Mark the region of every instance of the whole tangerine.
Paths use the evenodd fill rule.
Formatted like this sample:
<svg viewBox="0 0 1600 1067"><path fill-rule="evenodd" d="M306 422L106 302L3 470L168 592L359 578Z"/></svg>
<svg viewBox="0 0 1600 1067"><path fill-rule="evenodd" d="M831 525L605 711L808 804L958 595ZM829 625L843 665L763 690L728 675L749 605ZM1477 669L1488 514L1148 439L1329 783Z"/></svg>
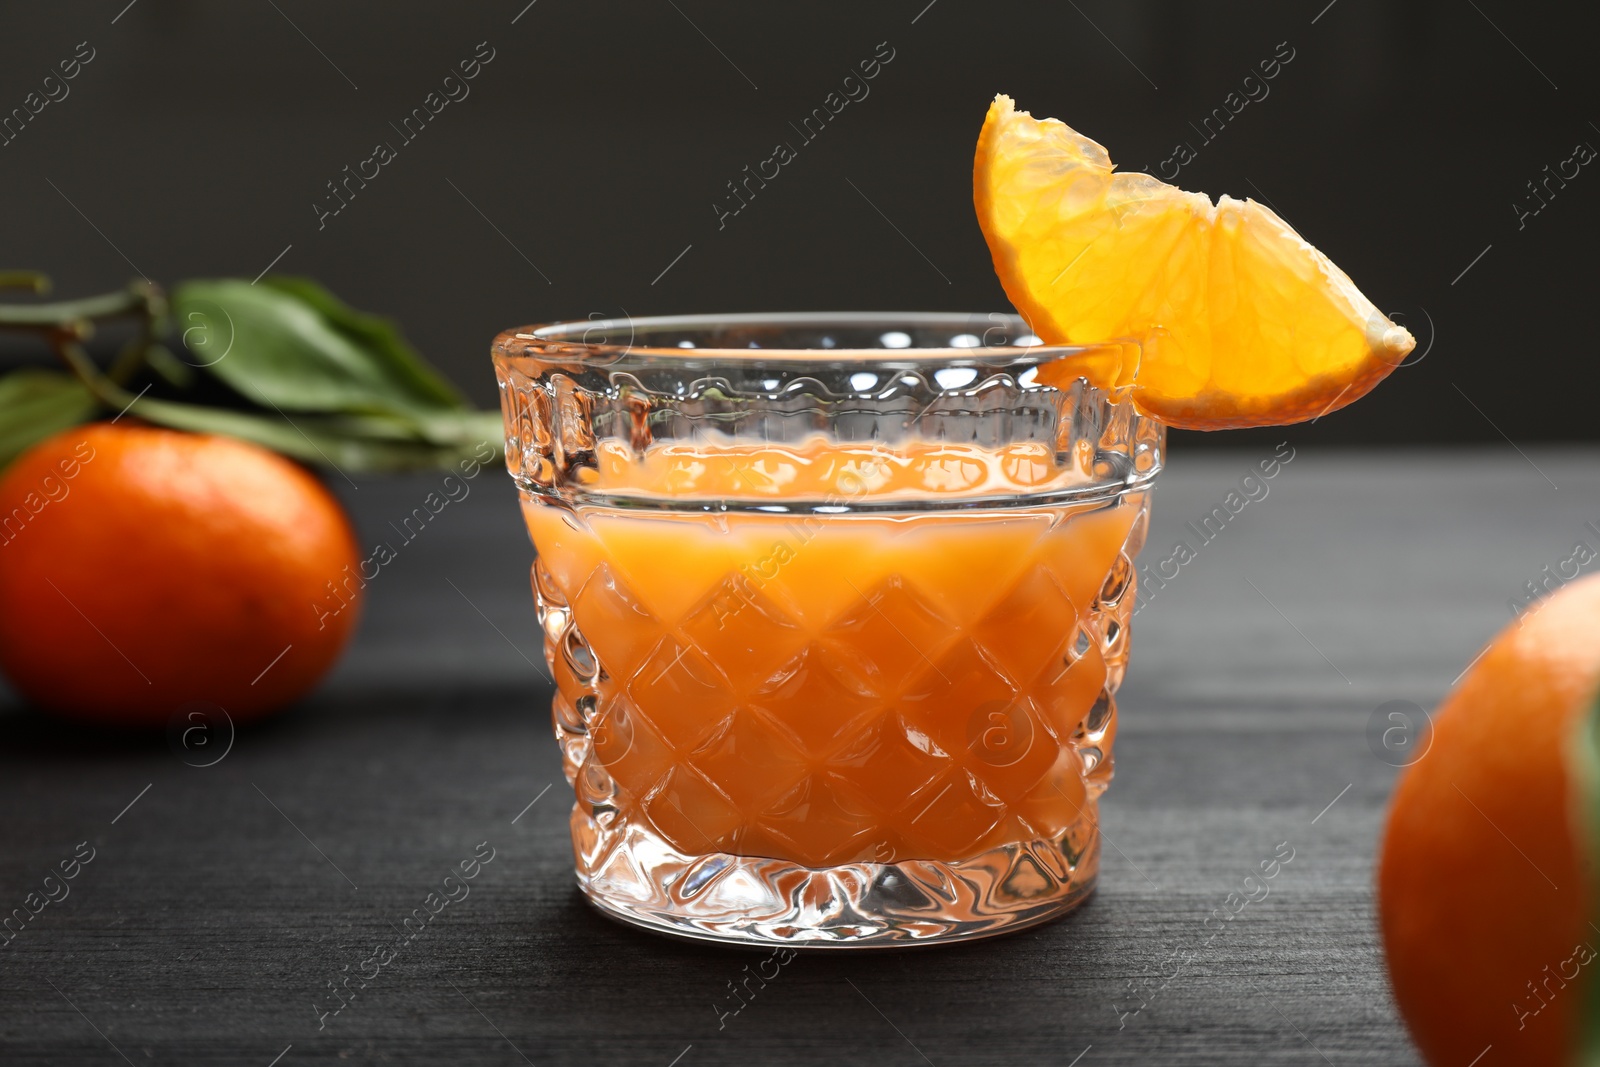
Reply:
<svg viewBox="0 0 1600 1067"><path fill-rule="evenodd" d="M1600 677L1600 574L1568 584L1498 635L1436 714L1431 749L1401 777L1393 797L1379 861L1378 902L1385 952L1397 1006L1430 1064L1536 1067L1574 1064L1593 981L1599 972L1591 820L1596 782L1592 728Z"/></svg>
<svg viewBox="0 0 1600 1067"><path fill-rule="evenodd" d="M334 663L352 632L359 606L358 552L351 525L337 500L310 472L273 452L234 439L130 424L97 423L67 430L28 449L0 478L0 668L29 701L74 717L127 726L164 726L185 704L216 703L236 721L254 719L307 693Z"/></svg>

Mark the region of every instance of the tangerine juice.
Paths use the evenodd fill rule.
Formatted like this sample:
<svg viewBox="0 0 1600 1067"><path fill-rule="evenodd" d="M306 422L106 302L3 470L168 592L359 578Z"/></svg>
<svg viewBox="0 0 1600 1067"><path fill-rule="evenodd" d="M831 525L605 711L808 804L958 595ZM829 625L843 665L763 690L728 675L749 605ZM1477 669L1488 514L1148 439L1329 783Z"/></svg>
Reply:
<svg viewBox="0 0 1600 1067"><path fill-rule="evenodd" d="M817 443L807 447L662 448L640 459L601 447L591 484L674 501L674 509L555 504L524 496L524 514L537 551L535 582L549 663L558 686L554 713L568 772L587 818L649 827L680 853L771 857L813 868L856 862L957 861L1008 843L1056 837L1078 826L1093 831L1094 800L1109 778L1114 688L1123 668L1133 592L1131 558L1143 536L1144 492L1088 503L919 511L861 510L912 493L981 494L986 483L1016 485L1050 464L1042 445L1018 445L996 452L931 444L887 454L863 447ZM684 501L763 498L823 501L806 511L686 510Z"/></svg>

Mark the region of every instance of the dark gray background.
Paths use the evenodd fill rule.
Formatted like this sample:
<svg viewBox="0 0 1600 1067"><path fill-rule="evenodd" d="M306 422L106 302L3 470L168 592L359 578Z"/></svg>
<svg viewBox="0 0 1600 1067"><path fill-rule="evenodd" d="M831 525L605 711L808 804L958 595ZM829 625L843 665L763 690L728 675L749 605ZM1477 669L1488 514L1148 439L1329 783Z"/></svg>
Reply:
<svg viewBox="0 0 1600 1067"><path fill-rule="evenodd" d="M99 0L0 9L0 112L9 111L84 39L97 51L63 102L49 105L0 156L0 265L48 270L63 295L112 288L137 270L165 283L202 274L253 277L291 245L277 269L317 276L358 306L397 315L420 347L483 404L493 399L486 343L501 327L602 312L639 314L763 309L1004 308L970 204L971 151L989 98L1000 90L1101 140L1124 168L1155 168L1179 139L1200 148L1181 184L1267 200L1433 348L1361 404L1304 432L1307 442L1564 441L1596 434L1588 408L1600 382L1581 317L1593 299L1596 180L1586 170L1520 230L1512 202L1581 140L1597 144L1592 13L1555 0L1303 0L1245 3L1112 0L977 4L969 0L741 4L708 0L511 0L466 4L155 0ZM849 106L751 206L719 232L711 205L745 164L754 164L883 40L896 50L864 101ZM441 81L482 40L496 51L464 102L452 103L322 231L312 205L346 164L353 166ZM1262 101L1250 104L1208 145L1191 129L1282 43L1295 51Z"/></svg>

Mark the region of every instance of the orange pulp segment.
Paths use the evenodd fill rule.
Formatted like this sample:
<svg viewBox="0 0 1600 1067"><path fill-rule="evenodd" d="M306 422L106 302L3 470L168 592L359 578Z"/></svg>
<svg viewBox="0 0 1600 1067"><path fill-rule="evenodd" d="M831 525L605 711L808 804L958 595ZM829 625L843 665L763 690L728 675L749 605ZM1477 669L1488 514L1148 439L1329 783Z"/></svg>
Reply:
<svg viewBox="0 0 1600 1067"><path fill-rule="evenodd" d="M1215 205L1203 194L1186 192L1143 173L1116 173L1105 148L1055 119L1036 120L1002 94L992 103L978 141L973 174L977 215L1005 291L1036 334L1047 343L1088 343L1134 338L1143 347L1137 368L1078 362L1060 368L1103 388L1130 385L1139 410L1178 428L1205 429L1286 424L1315 418L1363 396L1404 360L1416 341L1361 294L1348 276L1265 205L1224 195Z"/></svg>

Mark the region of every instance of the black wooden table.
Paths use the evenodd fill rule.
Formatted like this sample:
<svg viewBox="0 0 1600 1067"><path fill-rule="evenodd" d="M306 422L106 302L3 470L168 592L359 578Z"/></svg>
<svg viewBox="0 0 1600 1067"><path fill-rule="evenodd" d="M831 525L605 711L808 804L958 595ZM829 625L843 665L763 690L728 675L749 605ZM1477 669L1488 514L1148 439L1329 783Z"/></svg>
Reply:
<svg viewBox="0 0 1600 1067"><path fill-rule="evenodd" d="M1416 1063L1386 988L1373 916L1372 858L1395 771L1368 742L1373 709L1396 699L1431 707L1509 614L1508 601L1600 520L1600 470L1595 452L1300 453L1209 542L1191 530L1269 451L1186 456L1181 445L1157 493L1148 562L1167 558L1181 536L1195 553L1139 613L1117 747L1117 777L1104 805L1105 856L1098 895L1065 921L1006 939L940 950L797 957L735 1014L729 988L759 956L669 941L613 925L587 909L572 885L566 823L570 795L559 773L526 575L530 556L506 478L489 471L374 580L359 641L316 698L269 724L240 731L220 762L215 755L76 730L7 702L0 723L0 910L20 906L52 867L86 840L95 858L0 954L0 1062L10 1065L207 1063L626 1064L1165 1064ZM413 509L437 478L374 480L344 492L368 541ZM465 897L449 903L380 968L373 955L462 861L485 858ZM1264 860L1292 848L1293 858L1231 923L1205 922ZM332 986L378 972L338 1015Z"/></svg>

